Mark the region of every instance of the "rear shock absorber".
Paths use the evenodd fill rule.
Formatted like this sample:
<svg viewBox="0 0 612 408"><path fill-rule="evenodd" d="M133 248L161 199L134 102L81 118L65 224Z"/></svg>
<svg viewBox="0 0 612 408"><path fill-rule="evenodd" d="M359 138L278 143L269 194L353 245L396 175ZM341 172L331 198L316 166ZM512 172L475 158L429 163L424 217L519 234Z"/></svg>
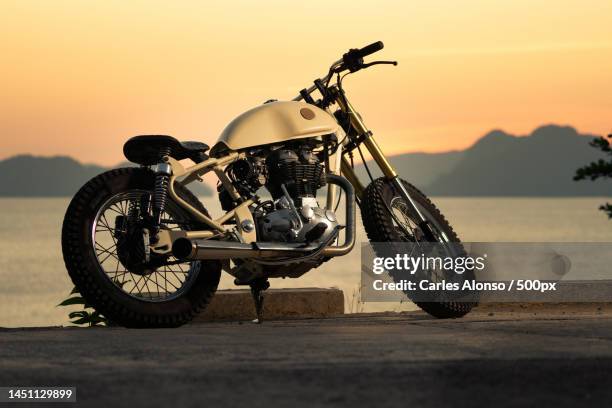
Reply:
<svg viewBox="0 0 612 408"><path fill-rule="evenodd" d="M168 191L172 170L171 165L167 162L167 158L171 153L171 148L164 148L160 150L160 163L157 164L154 169L155 175L155 183L153 195L153 202L154 230L151 235L152 240L157 241L157 233L161 225L162 215L165 210L168 196Z"/></svg>

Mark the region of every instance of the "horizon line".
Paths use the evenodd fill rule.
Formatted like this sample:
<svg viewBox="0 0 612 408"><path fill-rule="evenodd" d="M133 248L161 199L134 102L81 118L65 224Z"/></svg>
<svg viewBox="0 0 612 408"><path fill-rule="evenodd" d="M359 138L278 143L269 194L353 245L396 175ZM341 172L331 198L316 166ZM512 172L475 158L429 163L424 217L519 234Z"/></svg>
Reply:
<svg viewBox="0 0 612 408"><path fill-rule="evenodd" d="M582 133L574 126L567 124L563 125L555 123L548 123L537 126L528 134L522 134L518 135L509 133L501 128L494 128L486 132L475 141L469 145L463 148L450 149L446 150L408 150L400 152L395 152L387 154L390 157L399 156L409 154L440 154L460 152L467 150L479 143L482 139L495 132L501 132L510 137L516 138L531 137L537 130L548 127L570 128L576 132L578 136L587 137L604 137L605 133L601 135L598 134ZM49 159L58 158L66 158L71 159L85 166L93 166L107 168L112 168L127 161L127 159L118 161L114 164L108 165L92 162L82 162L79 158L66 154L59 153L46 155L29 152L22 152L0 157L0 161L3 161L18 157L28 157Z"/></svg>

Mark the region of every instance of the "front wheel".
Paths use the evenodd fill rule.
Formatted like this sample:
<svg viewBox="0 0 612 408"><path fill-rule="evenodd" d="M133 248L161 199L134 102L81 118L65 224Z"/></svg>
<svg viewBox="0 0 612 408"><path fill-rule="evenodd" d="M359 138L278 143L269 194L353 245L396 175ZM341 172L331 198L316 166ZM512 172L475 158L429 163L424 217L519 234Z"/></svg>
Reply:
<svg viewBox="0 0 612 408"><path fill-rule="evenodd" d="M65 215L62 232L62 247L65 264L74 284L86 301L113 323L129 327L175 327L190 321L196 313L206 307L216 290L220 278L221 264L217 261L181 262L171 256L160 256L147 251L148 243L145 221L155 185L155 176L150 170L143 168L122 168L109 171L94 178L81 188L72 200ZM161 219L161 228L186 230L207 228L193 222L189 215L175 202L169 199ZM181 198L205 214L206 210L190 191L178 184L174 187Z"/></svg>
<svg viewBox="0 0 612 408"><path fill-rule="evenodd" d="M361 208L363 224L370 242L374 243L397 242L426 242L425 236L420 231L418 226L419 220L404 200L395 190L391 183L383 177L373 181L364 192ZM440 242L448 242L454 248L461 247L459 238L445 218L431 201L417 188L402 179L403 184L421 213L427 220L436 239ZM438 318L456 318L464 316L472 309L474 303L451 300L440 301L414 301L420 308L431 315Z"/></svg>

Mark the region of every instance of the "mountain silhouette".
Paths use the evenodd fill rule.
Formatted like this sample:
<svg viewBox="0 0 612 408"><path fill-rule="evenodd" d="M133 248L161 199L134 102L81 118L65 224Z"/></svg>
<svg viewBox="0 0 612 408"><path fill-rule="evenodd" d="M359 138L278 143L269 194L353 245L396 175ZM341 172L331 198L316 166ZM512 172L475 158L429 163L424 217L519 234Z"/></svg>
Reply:
<svg viewBox="0 0 612 408"><path fill-rule="evenodd" d="M587 144L596 135L580 135L574 128L549 125L537 128L527 137L518 137L499 131L490 132L465 151L462 158L448 171L441 174L432 182L424 186L424 190L431 195L466 196L604 196L612 193L612 184L608 181L586 182L574 182L573 177L577 168L603 157L602 153Z"/></svg>
<svg viewBox="0 0 612 408"><path fill-rule="evenodd" d="M573 127L548 125L537 128L529 135L520 137L497 130L491 131L466 150L437 153L410 153L388 157L399 174L428 194L435 196L608 196L612 190L612 181L606 180L574 182L573 177L577 168L603 157L602 153L587 144L597 135L579 134ZM84 165L69 157L38 157L22 155L0 161L0 196L19 197L49 197L72 196L87 180L109 169L95 165ZM194 183L189 186L197 195L212 195L212 189L202 183ZM362 165L356 165L357 175L368 178ZM374 177L380 176L375 166L369 165ZM120 166L129 166L128 162Z"/></svg>
<svg viewBox="0 0 612 408"><path fill-rule="evenodd" d="M453 167L457 165L464 155L464 151L451 151L440 153L424 153L420 152L389 156L388 159L392 165L402 177L416 185L421 186L428 185L434 182L440 175L451 171ZM362 164L355 164L356 172L360 179L365 182L369 178ZM368 161L368 166L373 177L380 177L382 174L375 163Z"/></svg>
<svg viewBox="0 0 612 408"><path fill-rule="evenodd" d="M538 127L528 136L515 136L499 130L493 130L481 138L472 146L462 151L454 151L442 153L409 153L388 157L400 175L428 194L434 196L608 196L612 191L612 182L600 180L596 182L574 182L573 177L577 168L603 157L602 153L587 144L597 135L580 134L572 127L552 125ZM374 177L379 177L380 173L372 162L367 162ZM356 165L357 175L368 178L362 165Z"/></svg>
<svg viewBox="0 0 612 408"><path fill-rule="evenodd" d="M39 157L28 155L19 155L0 161L0 197L69 197L75 194L82 185L95 176L110 169L97 165L88 165L80 163L72 158L66 156L48 157ZM212 189L202 183L193 183L189 186L196 195L212 195ZM120 167L128 167L130 163L121 163Z"/></svg>

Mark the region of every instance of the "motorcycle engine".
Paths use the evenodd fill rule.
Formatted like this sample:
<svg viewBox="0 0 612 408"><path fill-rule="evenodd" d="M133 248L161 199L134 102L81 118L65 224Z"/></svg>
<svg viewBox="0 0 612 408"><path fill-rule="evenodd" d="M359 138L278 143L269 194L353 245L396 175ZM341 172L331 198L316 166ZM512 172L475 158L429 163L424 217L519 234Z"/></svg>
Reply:
<svg viewBox="0 0 612 408"><path fill-rule="evenodd" d="M271 193L272 200L259 205L253 214L257 227L259 240L270 242L322 242L329 238L338 224L335 213L319 206L316 196L317 190L326 184L324 167L314 150L312 143L304 142L289 147L285 146L275 149L270 149L253 154L228 166L227 172L234 185L243 196L249 196L263 186ZM223 207L226 211L234 206L228 194L221 188L220 195Z"/></svg>

